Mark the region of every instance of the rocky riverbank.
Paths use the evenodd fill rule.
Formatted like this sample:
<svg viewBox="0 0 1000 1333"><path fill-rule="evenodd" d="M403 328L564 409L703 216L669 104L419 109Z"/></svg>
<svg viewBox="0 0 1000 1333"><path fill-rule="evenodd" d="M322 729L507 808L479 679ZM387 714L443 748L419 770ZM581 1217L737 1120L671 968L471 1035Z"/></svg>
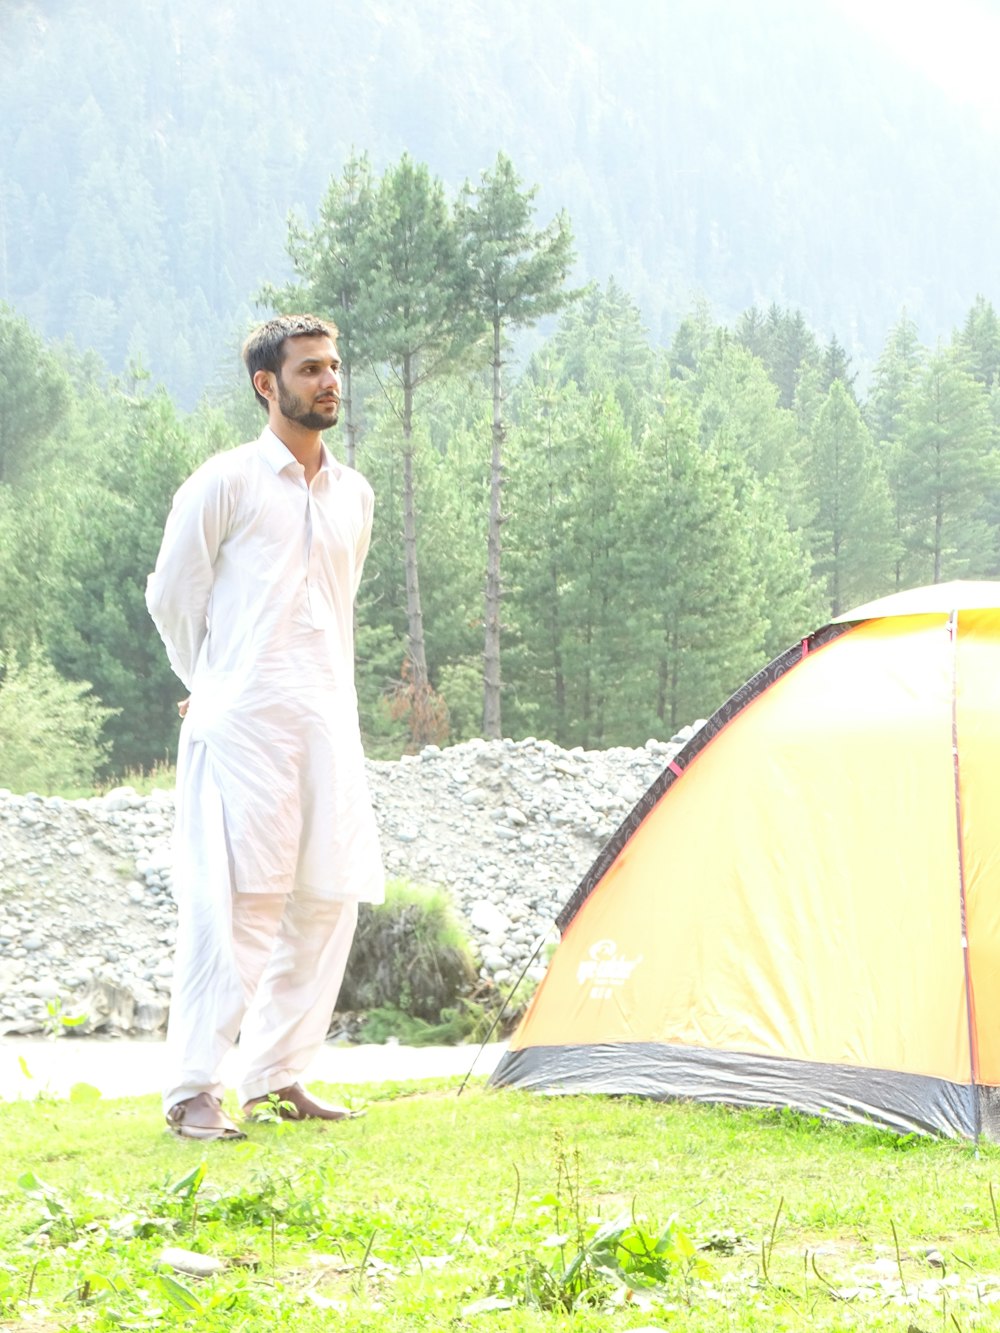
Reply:
<svg viewBox="0 0 1000 1333"><path fill-rule="evenodd" d="M368 773L388 874L447 888L480 956L483 974L502 984L516 976L608 836L695 728L686 728L668 742L649 741L641 750L565 751L547 741L472 741L442 750L433 746L397 762L369 762ZM87 1015L77 1033L160 1034L169 1006L175 913L171 893L172 791L157 791L146 798L122 787L102 797L76 801L0 792L0 1035L42 1032L65 1012Z"/></svg>

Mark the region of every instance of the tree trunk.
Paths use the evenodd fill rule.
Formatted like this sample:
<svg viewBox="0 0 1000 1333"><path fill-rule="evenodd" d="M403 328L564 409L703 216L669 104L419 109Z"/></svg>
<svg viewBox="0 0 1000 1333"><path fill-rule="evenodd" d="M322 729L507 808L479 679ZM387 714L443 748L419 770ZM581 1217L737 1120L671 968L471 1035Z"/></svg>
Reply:
<svg viewBox="0 0 1000 1333"><path fill-rule="evenodd" d="M488 739L501 739L501 674L500 651L501 555L501 529L503 521L501 506L503 476L502 457L504 430L502 418L501 351L501 332L499 319L495 317L493 328L493 405L491 479L485 602L483 738Z"/></svg>
<svg viewBox="0 0 1000 1333"><path fill-rule="evenodd" d="M419 690L427 686L428 682L422 612L418 578L417 539L414 492L412 431L412 402L413 398L412 357L408 353L403 360L404 402L403 414L404 508L404 553L408 630L408 649L412 675L412 685Z"/></svg>
<svg viewBox="0 0 1000 1333"><path fill-rule="evenodd" d="M841 540L839 532L835 530L833 536L833 571L831 605L832 614L837 617L842 610L841 569Z"/></svg>
<svg viewBox="0 0 1000 1333"><path fill-rule="evenodd" d="M342 388L341 403L344 415L346 461L348 466L353 469L356 467L356 449L357 427L353 410L352 385L352 374L349 362L345 361L342 367Z"/></svg>
<svg viewBox="0 0 1000 1333"><path fill-rule="evenodd" d="M560 572L557 560L555 543L549 543L549 564L550 594L548 600L548 610L552 655L553 684L556 719L556 739L559 744L565 744L567 740L566 730L566 685L562 649L559 597ZM551 423L549 419L547 439L548 475L548 506L550 514L554 511L553 460L552 454Z"/></svg>

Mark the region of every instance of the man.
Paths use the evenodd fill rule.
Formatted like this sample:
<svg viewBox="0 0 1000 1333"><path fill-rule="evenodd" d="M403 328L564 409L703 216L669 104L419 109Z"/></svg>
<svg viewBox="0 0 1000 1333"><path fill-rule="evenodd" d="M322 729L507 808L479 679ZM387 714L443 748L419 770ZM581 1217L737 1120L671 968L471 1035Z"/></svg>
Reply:
<svg viewBox="0 0 1000 1333"><path fill-rule="evenodd" d="M239 1036L242 1073L239 1095L246 1116L269 1101L290 1118L342 1119L348 1112L315 1100L298 1080L324 1039L351 947L359 902L383 900L383 871L361 748L353 674L353 606L370 537L374 494L365 479L332 459L320 435L338 420L340 379L335 327L309 316L280 316L255 328L243 348L244 362L269 423L258 440L217 456L200 467L177 491L147 593L147 606L165 644L171 665L187 688L178 754L174 876L178 926L163 1108L171 1131L193 1139L232 1139L245 1137L222 1107L221 1061Z"/></svg>

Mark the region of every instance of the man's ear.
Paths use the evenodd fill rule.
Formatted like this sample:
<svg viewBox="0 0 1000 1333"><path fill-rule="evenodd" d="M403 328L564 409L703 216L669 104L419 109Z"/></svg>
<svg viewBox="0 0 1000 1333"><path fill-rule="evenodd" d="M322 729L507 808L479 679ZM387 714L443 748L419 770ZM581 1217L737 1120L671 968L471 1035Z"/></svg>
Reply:
<svg viewBox="0 0 1000 1333"><path fill-rule="evenodd" d="M273 373L263 369L255 372L252 383L257 392L263 397L269 401L273 399L276 395L275 390L274 377Z"/></svg>

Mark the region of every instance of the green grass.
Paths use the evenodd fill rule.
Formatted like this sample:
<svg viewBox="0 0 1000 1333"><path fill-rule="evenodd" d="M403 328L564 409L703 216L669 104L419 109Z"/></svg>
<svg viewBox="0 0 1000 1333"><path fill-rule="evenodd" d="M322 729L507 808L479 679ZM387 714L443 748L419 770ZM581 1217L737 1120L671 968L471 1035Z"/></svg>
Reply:
<svg viewBox="0 0 1000 1333"><path fill-rule="evenodd" d="M173 790L176 785L176 765L162 761L154 764L150 769L130 769L118 777L106 779L98 786L96 794L102 795L120 786L131 786L140 796L147 796L156 789Z"/></svg>
<svg viewBox="0 0 1000 1333"><path fill-rule="evenodd" d="M44 791L40 794L56 795L68 800L77 800L106 795L110 791L122 786L131 786L139 796L147 796L157 789L172 791L176 785L176 766L163 761L155 764L148 770L130 769L119 775L102 779L94 785L76 785L56 784L51 791Z"/></svg>
<svg viewBox="0 0 1000 1333"><path fill-rule="evenodd" d="M694 1330L945 1330L1000 1329L1000 1224L1000 1149L890 1135L778 1113L600 1098L548 1098L472 1085L458 1099L456 1080L375 1089L362 1119L338 1125L251 1125L246 1144L197 1145L167 1135L155 1099L53 1102L0 1104L0 1329L26 1329L380 1330ZM225 1272L206 1280L162 1272L156 1264L165 1246L201 1251L227 1262ZM632 1273L628 1284L601 1273L602 1266Z"/></svg>

